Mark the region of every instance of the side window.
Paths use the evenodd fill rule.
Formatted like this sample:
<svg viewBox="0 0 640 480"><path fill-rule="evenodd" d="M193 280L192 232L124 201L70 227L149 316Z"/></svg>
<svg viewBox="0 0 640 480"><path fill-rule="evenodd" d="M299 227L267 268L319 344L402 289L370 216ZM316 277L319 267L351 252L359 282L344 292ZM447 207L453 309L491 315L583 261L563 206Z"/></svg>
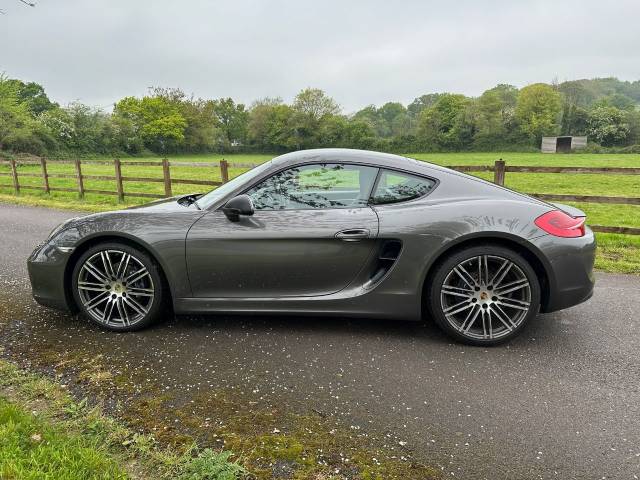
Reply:
<svg viewBox="0 0 640 480"><path fill-rule="evenodd" d="M373 167L344 164L313 164L294 167L275 174L246 192L252 199L256 210L288 210L311 209L353 208L366 206L378 169Z"/></svg>
<svg viewBox="0 0 640 480"><path fill-rule="evenodd" d="M405 173L387 170L382 170L378 183L371 199L373 204L384 204L401 202L410 200L421 197L430 191L435 186L435 181L421 177Z"/></svg>

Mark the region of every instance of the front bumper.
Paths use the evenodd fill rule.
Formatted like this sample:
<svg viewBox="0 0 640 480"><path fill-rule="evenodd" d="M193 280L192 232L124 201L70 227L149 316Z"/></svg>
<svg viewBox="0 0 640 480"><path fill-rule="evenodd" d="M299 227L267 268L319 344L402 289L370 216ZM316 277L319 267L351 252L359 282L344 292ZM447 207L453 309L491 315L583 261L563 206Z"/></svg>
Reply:
<svg viewBox="0 0 640 480"><path fill-rule="evenodd" d="M37 247L30 256L27 261L27 266L32 289L32 294L35 300L41 305L61 310L70 311L74 310L74 306L71 293L65 287L65 274L68 261L73 251L62 251L56 246L49 243L46 243Z"/></svg>
<svg viewBox="0 0 640 480"><path fill-rule="evenodd" d="M567 308L581 303L589 299L593 294L595 283L595 278L593 270L596 252L596 241L593 232L587 227L585 236L577 238L561 238L549 235L537 238L531 242L540 250L545 261L545 267L548 279L547 294L541 308L541 312L551 312Z"/></svg>

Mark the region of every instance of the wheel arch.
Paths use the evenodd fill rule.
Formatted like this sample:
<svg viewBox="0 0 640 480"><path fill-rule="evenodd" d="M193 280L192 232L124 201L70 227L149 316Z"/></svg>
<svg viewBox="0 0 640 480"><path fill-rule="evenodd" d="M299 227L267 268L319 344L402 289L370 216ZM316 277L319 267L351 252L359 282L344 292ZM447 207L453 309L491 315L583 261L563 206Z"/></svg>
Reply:
<svg viewBox="0 0 640 480"><path fill-rule="evenodd" d="M114 242L121 243L140 250L146 254L158 265L158 269L166 288L164 288L169 297L168 304L173 305L173 295L172 286L166 274L166 268L150 246L138 238L119 233L109 233L90 236L83 238L81 242L76 245L66 264L64 273L65 299L68 305L73 312L77 312L79 309L75 301L71 286L71 278L74 267L77 261L82 254L90 248L101 243Z"/></svg>
<svg viewBox="0 0 640 480"><path fill-rule="evenodd" d="M541 298L541 312L546 311L550 298L553 278L550 274L551 268L544 256L532 243L521 237L503 232L483 232L464 236L446 243L432 258L433 259L427 266L423 278L421 302L423 314L427 304L425 301L432 285L432 279L439 264L452 254L467 248L485 244L496 245L511 249L523 256L534 270L540 282Z"/></svg>

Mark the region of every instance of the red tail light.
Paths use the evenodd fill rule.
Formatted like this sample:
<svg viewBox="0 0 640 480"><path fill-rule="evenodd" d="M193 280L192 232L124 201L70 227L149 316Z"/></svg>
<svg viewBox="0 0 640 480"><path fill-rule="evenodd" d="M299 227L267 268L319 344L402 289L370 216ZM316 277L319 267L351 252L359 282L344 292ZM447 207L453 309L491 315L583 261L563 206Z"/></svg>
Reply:
<svg viewBox="0 0 640 480"><path fill-rule="evenodd" d="M553 210L542 215L535 220L535 224L544 231L554 236L572 238L585 236L585 217L574 217L560 210Z"/></svg>

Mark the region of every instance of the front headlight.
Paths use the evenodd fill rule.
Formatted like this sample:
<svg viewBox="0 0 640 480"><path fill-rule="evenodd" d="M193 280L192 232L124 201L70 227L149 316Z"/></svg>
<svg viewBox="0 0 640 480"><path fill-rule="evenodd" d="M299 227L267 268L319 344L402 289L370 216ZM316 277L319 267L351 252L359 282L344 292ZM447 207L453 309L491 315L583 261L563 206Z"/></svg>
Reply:
<svg viewBox="0 0 640 480"><path fill-rule="evenodd" d="M54 236L58 235L64 229L72 222L76 220L80 217L76 217L69 219L61 223L52 230L49 234L47 238L48 242L52 240Z"/></svg>
<svg viewBox="0 0 640 480"><path fill-rule="evenodd" d="M60 227L55 229L51 233L47 241L48 244L56 247L63 251L70 251L75 245L81 236L77 226L67 227L65 224Z"/></svg>

